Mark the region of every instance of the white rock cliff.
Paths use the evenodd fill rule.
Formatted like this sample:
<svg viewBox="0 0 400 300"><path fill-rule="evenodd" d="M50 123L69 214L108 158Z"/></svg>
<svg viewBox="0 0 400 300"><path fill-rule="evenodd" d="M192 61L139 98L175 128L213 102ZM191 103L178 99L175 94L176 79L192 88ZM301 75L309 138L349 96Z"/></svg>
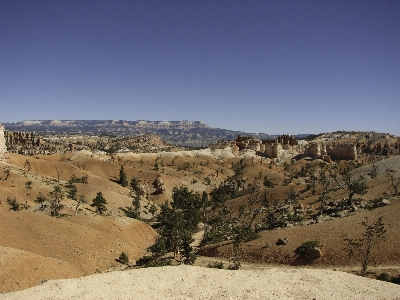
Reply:
<svg viewBox="0 0 400 300"><path fill-rule="evenodd" d="M0 159L3 159L5 156L6 151L7 153L6 143L4 135L4 126L0 124Z"/></svg>

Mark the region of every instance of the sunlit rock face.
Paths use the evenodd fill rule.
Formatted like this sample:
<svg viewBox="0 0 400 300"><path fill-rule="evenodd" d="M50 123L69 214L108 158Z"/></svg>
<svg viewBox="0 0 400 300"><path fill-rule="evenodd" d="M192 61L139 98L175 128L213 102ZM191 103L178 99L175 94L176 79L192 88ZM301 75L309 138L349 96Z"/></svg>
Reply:
<svg viewBox="0 0 400 300"><path fill-rule="evenodd" d="M326 155L326 145L322 143L309 143L304 153L313 157L317 157Z"/></svg>
<svg viewBox="0 0 400 300"><path fill-rule="evenodd" d="M6 143L4 135L4 126L0 124L0 159L4 158L6 151L7 153Z"/></svg>
<svg viewBox="0 0 400 300"><path fill-rule="evenodd" d="M328 147L327 148L327 154L333 158L348 160L356 160L357 158L357 152L356 145L354 144L335 144Z"/></svg>

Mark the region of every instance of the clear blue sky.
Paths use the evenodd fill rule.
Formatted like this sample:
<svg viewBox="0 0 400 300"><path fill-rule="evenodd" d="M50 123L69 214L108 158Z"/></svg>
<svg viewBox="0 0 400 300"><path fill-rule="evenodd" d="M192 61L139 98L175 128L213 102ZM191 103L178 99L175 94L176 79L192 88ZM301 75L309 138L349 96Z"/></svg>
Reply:
<svg viewBox="0 0 400 300"><path fill-rule="evenodd" d="M213 127L259 133L315 133L342 130L378 131L400 135L400 1L379 0L313 1L241 1L225 0L142 1L68 0L34 1L0 0L0 122L40 119L201 120Z"/></svg>

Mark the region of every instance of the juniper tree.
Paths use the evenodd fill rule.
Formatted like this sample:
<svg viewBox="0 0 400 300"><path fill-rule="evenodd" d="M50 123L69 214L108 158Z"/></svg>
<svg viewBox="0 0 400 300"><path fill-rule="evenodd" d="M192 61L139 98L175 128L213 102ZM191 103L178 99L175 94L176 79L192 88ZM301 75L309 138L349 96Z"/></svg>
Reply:
<svg viewBox="0 0 400 300"><path fill-rule="evenodd" d="M81 194L75 199L76 202L75 215L77 215L78 209L81 204L87 203L87 201L85 197L85 195Z"/></svg>
<svg viewBox="0 0 400 300"><path fill-rule="evenodd" d="M314 195L315 195L316 191L315 189L317 185L318 181L318 177L313 173L311 173L309 177L305 179L306 185L306 190L311 190L311 194Z"/></svg>
<svg viewBox="0 0 400 300"><path fill-rule="evenodd" d="M348 250L349 257L357 256L361 258L362 265L361 270L361 275L365 276L369 265L371 261L371 250L375 247L385 238L386 232L382 218L384 217L379 217L377 221L371 224L368 223L368 218L366 217L362 224L364 228L363 238L359 239L353 239L345 238L348 247L344 250Z"/></svg>
<svg viewBox="0 0 400 300"><path fill-rule="evenodd" d="M23 205L26 210L28 207L28 203L27 203L29 195L30 195L30 191L32 188L32 181L27 181L25 184L26 193L25 200L25 205Z"/></svg>
<svg viewBox="0 0 400 300"><path fill-rule="evenodd" d="M348 193L348 204L352 206L352 199L355 194L362 195L366 194L369 188L367 184L365 176L360 175L356 177L353 176L352 171L354 167L354 163L347 163L346 167L342 168L343 169L338 170L336 166L330 167L330 175L335 181L342 189L346 189ZM338 174L342 177L343 182L340 182Z"/></svg>
<svg viewBox="0 0 400 300"><path fill-rule="evenodd" d="M232 163L232 170L234 171L235 175L239 175L243 174L244 171L246 167L246 163L244 158L241 158L238 162L234 163Z"/></svg>
<svg viewBox="0 0 400 300"><path fill-rule="evenodd" d="M56 166L55 168L57 175L57 183L60 183L60 177L61 173Z"/></svg>
<svg viewBox="0 0 400 300"><path fill-rule="evenodd" d="M257 235L253 229L253 224L257 216L261 213L261 209L255 209L255 206L258 206L260 199L257 197L251 197L244 204L239 207L238 214L234 216L232 214L229 221L230 225L231 234L233 241L232 255L230 260L232 264L227 268L232 269L239 269L241 265L243 243L247 241L251 240L257 237Z"/></svg>
<svg viewBox="0 0 400 300"><path fill-rule="evenodd" d="M399 194L399 191L398 191L400 184L400 179L396 177L397 170L391 169L387 169L385 173L385 176L389 179L392 189L393 187L394 192L393 196L395 196Z"/></svg>
<svg viewBox="0 0 400 300"><path fill-rule="evenodd" d="M322 217L323 211L328 200L330 199L329 194L332 188L330 178L328 171L328 167L326 163L321 163L319 166L319 173L318 182L322 187L321 193L318 199L320 203L320 214Z"/></svg>
<svg viewBox="0 0 400 300"><path fill-rule="evenodd" d="M299 196L294 189L292 185L290 189L286 194L286 202L289 203L297 203L299 199Z"/></svg>

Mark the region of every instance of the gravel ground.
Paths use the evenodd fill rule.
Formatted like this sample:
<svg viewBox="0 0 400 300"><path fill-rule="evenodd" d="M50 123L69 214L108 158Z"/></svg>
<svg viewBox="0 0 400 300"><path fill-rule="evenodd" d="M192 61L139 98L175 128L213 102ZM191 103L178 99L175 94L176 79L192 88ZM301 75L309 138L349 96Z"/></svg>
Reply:
<svg viewBox="0 0 400 300"><path fill-rule="evenodd" d="M0 294L0 299L400 299L400 286L390 283L365 278L337 271L314 269L288 268L272 268L261 270L244 270L234 271L185 266L139 269L127 271L120 271L94 275L75 279L59 280L54 280L26 290L7 294Z"/></svg>
<svg viewBox="0 0 400 300"><path fill-rule="evenodd" d="M387 169L391 169L395 170L400 171L400 156L397 156L385 159L375 162L374 164L377 168L377 173L378 175L384 173ZM354 172L357 175L367 175L368 171L369 173L372 165L368 165L356 169Z"/></svg>

